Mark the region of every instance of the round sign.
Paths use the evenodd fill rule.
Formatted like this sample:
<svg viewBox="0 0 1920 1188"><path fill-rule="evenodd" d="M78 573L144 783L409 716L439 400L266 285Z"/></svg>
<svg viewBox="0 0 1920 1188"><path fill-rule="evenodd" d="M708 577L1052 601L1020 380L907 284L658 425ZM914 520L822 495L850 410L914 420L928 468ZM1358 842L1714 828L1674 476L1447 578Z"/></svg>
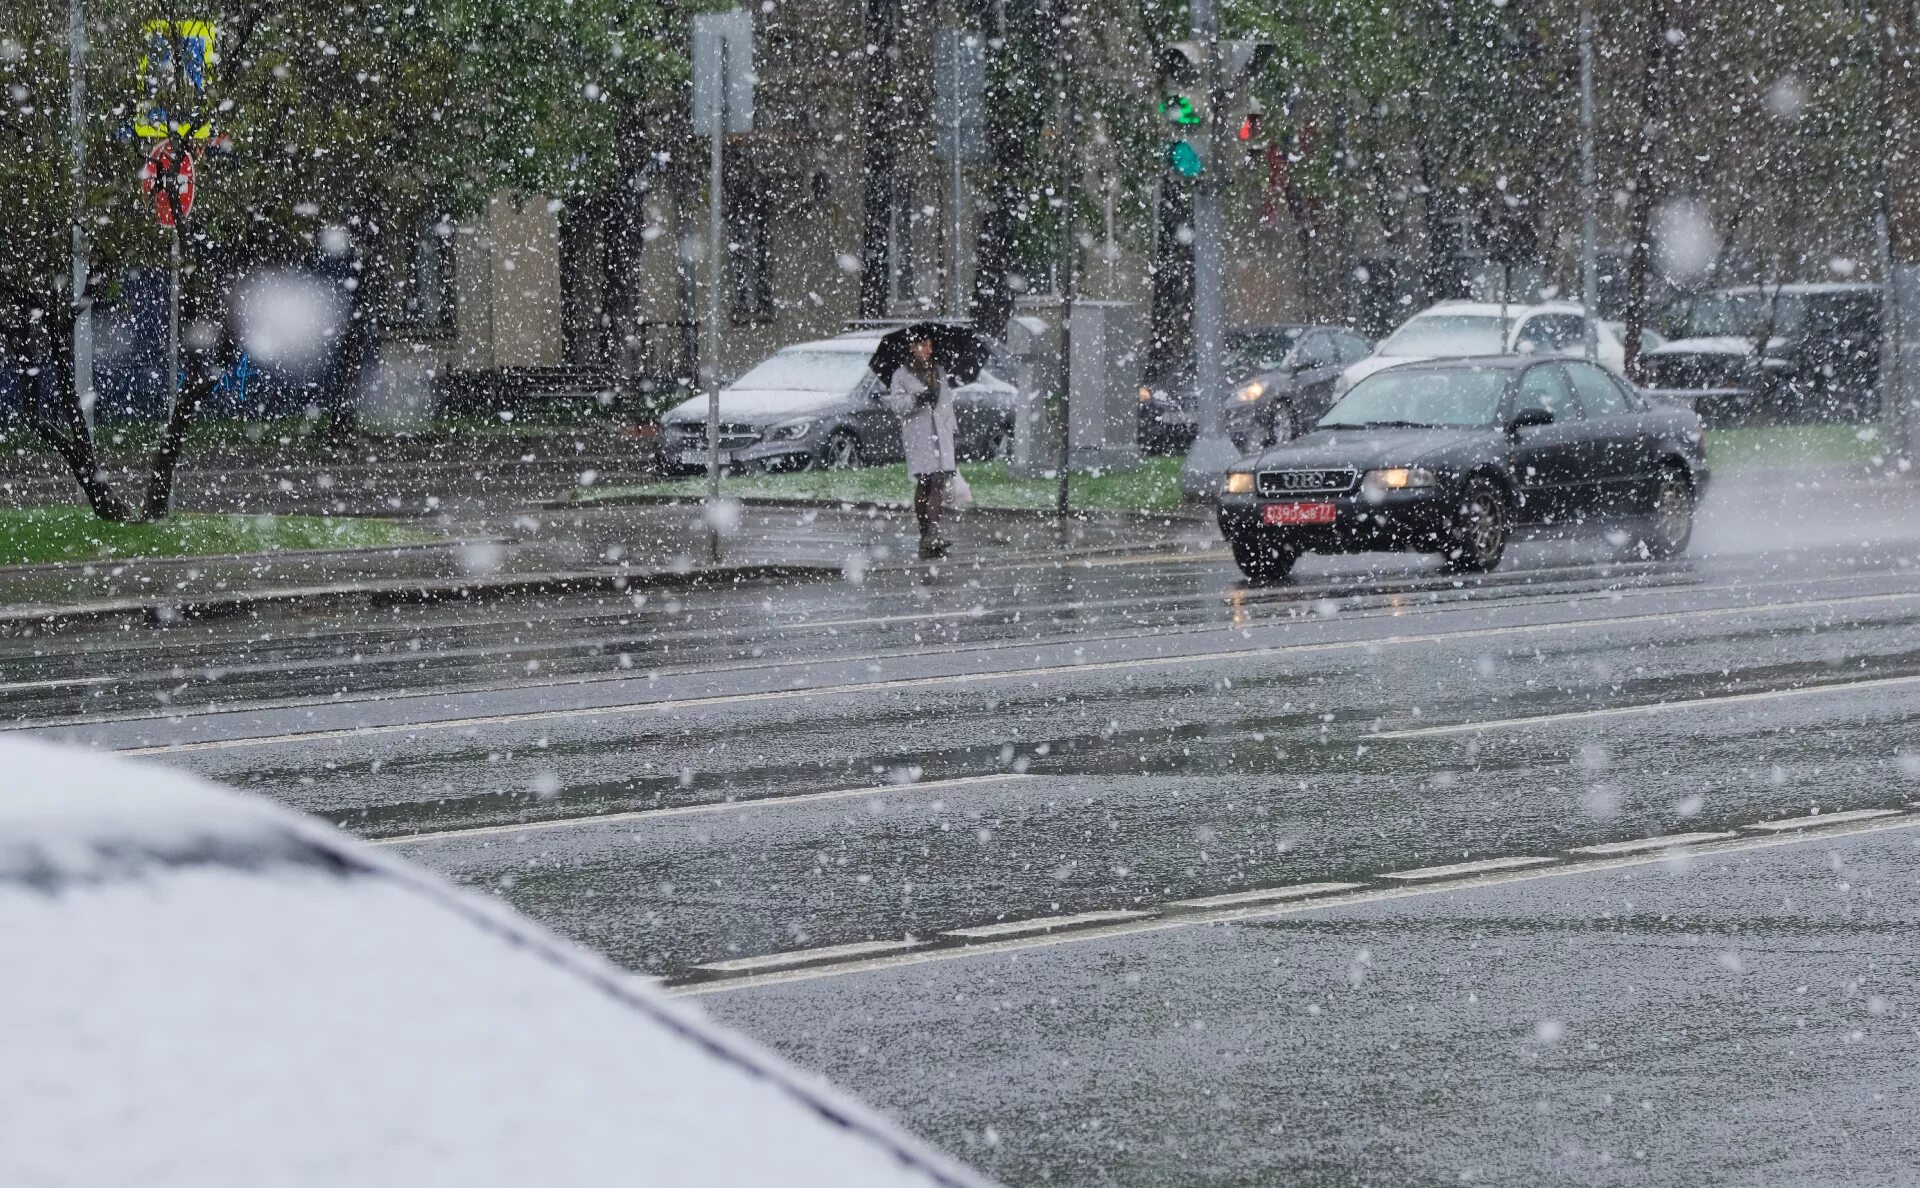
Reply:
<svg viewBox="0 0 1920 1188"><path fill-rule="evenodd" d="M158 226L170 228L185 220L191 210L195 195L193 157L170 140L162 140L155 147L140 170L141 190L154 197Z"/></svg>

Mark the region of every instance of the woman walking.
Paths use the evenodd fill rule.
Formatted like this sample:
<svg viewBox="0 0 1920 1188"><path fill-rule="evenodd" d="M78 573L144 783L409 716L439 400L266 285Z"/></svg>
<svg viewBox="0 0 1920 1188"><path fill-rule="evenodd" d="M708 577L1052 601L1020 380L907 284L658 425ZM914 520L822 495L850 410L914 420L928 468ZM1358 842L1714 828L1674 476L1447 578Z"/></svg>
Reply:
<svg viewBox="0 0 1920 1188"><path fill-rule="evenodd" d="M929 336L911 340L905 363L894 371L889 390L889 407L900 420L907 468L915 483L915 513L920 535L919 555L923 560L944 558L949 546L938 530L949 485L956 471L955 454L956 421L951 390L934 361L934 342Z"/></svg>

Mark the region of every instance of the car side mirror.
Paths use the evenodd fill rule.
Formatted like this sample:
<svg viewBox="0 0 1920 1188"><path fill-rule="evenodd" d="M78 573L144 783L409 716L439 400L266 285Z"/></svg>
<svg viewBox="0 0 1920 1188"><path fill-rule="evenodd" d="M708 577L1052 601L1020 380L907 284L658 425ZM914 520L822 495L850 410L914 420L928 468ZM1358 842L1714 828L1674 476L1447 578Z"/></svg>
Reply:
<svg viewBox="0 0 1920 1188"><path fill-rule="evenodd" d="M1554 414L1550 410L1536 407L1519 411L1507 425L1509 436L1516 435L1521 429L1549 425L1555 422Z"/></svg>

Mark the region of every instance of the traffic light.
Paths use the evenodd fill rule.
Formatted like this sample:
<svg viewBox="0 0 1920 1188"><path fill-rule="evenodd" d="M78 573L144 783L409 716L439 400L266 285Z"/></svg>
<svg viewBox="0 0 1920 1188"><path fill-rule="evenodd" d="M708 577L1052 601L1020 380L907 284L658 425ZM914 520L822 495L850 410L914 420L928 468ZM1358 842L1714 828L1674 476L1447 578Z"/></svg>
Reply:
<svg viewBox="0 0 1920 1188"><path fill-rule="evenodd" d="M1224 40L1219 43L1219 75L1212 95L1207 92L1207 59L1199 41L1169 43L1161 52L1159 65L1162 95L1159 110L1174 134L1165 151L1167 166L1184 178L1195 178L1204 174L1210 154L1211 117L1214 104L1220 105L1220 123L1223 137L1231 129L1241 143L1249 147L1260 135L1263 110L1250 94L1250 82L1276 52L1272 42L1245 40Z"/></svg>

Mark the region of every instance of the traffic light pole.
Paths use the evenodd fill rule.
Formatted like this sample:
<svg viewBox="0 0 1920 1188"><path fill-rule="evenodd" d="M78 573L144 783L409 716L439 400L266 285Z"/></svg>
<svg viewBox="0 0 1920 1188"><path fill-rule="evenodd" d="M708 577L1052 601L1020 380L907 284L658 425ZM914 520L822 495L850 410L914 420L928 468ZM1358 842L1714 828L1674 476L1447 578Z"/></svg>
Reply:
<svg viewBox="0 0 1920 1188"><path fill-rule="evenodd" d="M1225 432L1225 376L1223 364L1223 236L1221 194L1223 176L1222 123L1224 103L1218 23L1214 0L1190 0L1192 38L1201 51L1207 139L1205 166L1194 184L1194 363L1197 436L1183 464L1180 487L1188 496L1205 496L1216 491L1221 475L1238 454Z"/></svg>
<svg viewBox="0 0 1920 1188"><path fill-rule="evenodd" d="M724 275L724 169L723 156L728 104L727 69L728 43L722 39L719 44L720 67L715 85L716 95L710 114L708 288L708 310L706 348L702 378L707 397L706 434L708 458L707 511L710 560L717 563L721 555L718 510L721 465L719 445L720 343L720 321Z"/></svg>

